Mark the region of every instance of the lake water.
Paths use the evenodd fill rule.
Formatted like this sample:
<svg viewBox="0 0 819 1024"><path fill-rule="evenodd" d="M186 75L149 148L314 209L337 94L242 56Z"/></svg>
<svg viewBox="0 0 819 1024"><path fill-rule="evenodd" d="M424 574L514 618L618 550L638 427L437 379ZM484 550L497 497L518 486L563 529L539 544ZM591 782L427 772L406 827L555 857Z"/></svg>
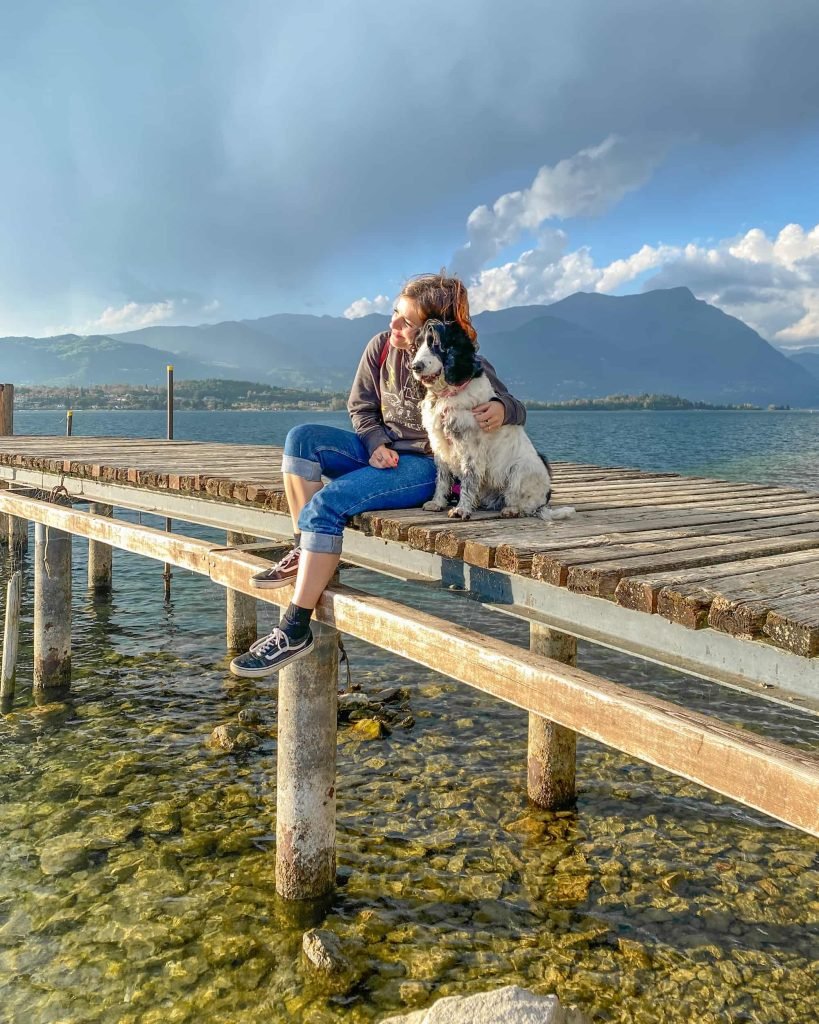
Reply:
<svg viewBox="0 0 819 1024"><path fill-rule="evenodd" d="M74 573L74 680L71 701L39 709L31 706L31 554L27 557L17 701L0 723L0 1021L18 1024L292 1021L313 1024L372 1021L428 1003L441 995L514 983L576 1003L603 1022L795 1021L815 1020L819 953L817 841L678 779L581 738L578 748L578 803L573 811L552 815L529 807L525 788L526 714L350 638L353 680L369 692L394 683L408 688L415 725L378 741L358 743L341 727L338 763L338 891L323 923L337 934L355 966L354 979L330 988L314 977L299 954L302 930L274 901L276 682L236 680L226 671L223 592L199 577L175 570L171 602L162 600L161 565L115 551L115 589L110 601L94 601L85 590L86 545L77 541ZM529 433L551 458L762 481L819 490L819 416L808 413L533 412ZM805 749L819 749L816 718L583 644L579 662L589 670ZM526 646L527 628L463 597L347 569L345 581ZM199 413L176 413L176 437L280 445L289 427L307 418L346 425L345 414ZM163 436L163 413L75 413L76 435ZM217 753L206 745L211 731L250 706L261 712L260 747L245 754ZM17 433L63 433L64 413L16 413ZM259 627L268 628L275 612L263 608ZM9 565L0 568L3 595Z"/></svg>

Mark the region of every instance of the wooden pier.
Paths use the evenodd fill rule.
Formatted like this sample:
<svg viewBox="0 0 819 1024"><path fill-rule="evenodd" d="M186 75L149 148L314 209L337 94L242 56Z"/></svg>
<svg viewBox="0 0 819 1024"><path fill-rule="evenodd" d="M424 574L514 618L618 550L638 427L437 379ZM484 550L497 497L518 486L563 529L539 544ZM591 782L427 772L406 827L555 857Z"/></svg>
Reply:
<svg viewBox="0 0 819 1024"><path fill-rule="evenodd" d="M319 895L332 885L334 861L335 630L346 632L530 711L529 794L540 806L564 806L574 794L574 736L577 732L737 800L814 835L819 835L819 756L767 740L686 709L685 704L661 701L595 676L575 665L577 637L808 711L819 709L819 495L794 489L560 462L554 466L554 503L574 505L576 517L552 524L480 513L467 524L418 509L364 514L345 532L344 561L405 579L470 590L488 606L531 622L530 652L398 604L336 584L325 592L315 617L328 627L314 655L293 667L299 673L281 680L277 889L288 899ZM291 534L277 448L144 439L0 436L0 513L41 524L42 543L57 544L65 534L92 540L100 585L112 585L104 546L118 547L206 575L235 594L286 606L291 591L254 591L249 575L267 564L260 553ZM174 519L174 534L116 519L120 507ZM184 523L204 524L228 532L224 547L183 535ZM234 599L234 634L250 629L254 605ZM47 600L64 600L45 588Z"/></svg>

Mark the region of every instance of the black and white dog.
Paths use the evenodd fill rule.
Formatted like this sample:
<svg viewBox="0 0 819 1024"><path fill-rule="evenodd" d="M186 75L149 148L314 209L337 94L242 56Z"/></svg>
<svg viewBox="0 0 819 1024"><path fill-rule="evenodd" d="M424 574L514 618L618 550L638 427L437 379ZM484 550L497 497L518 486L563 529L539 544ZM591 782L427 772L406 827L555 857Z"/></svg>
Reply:
<svg viewBox="0 0 819 1024"><path fill-rule="evenodd" d="M437 468L435 496L422 507L438 511L447 507L449 494L455 478L460 479L460 496L457 505L448 512L450 517L468 519L478 507L500 510L505 517L533 516L548 520L569 518L574 512L572 508L550 509L551 475L548 461L538 453L522 427L509 425L487 432L481 430L472 412L475 406L488 402L495 394L469 337L457 323L429 320L420 331L419 344L411 364L413 376L427 389L421 404L422 421L429 437Z"/></svg>

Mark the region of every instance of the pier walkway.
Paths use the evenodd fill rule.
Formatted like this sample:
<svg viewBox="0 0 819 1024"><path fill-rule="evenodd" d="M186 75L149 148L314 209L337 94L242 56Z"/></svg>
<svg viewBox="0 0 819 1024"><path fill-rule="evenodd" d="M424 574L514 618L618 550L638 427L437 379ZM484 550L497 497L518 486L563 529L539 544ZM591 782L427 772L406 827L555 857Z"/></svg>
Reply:
<svg viewBox="0 0 819 1024"><path fill-rule="evenodd" d="M664 703L575 668L577 637L815 713L819 703L819 495L795 489L571 463L555 463L553 504L574 506L577 514L566 521L510 520L484 512L465 523L419 509L366 513L345 532L344 561L402 578L468 590L489 607L530 621L533 642L528 652L416 611L412 606L372 597L339 584L328 589L317 610L316 619L486 691L530 711L529 780L555 805L574 793L574 732L578 732L725 794L814 834L819 834L819 758L686 710L682 686L679 704ZM290 591L256 592L247 583L270 542L290 538L291 529L281 477L280 448L146 439L5 436L0 445L0 511L40 523L44 529L79 535L203 573L233 592L285 605ZM174 534L98 515L103 505L133 509L174 519ZM301 790L288 813L280 805L278 828L290 828L280 849L292 869L299 822L282 820L311 813ZM185 521L223 529L234 539L223 547L181 535ZM317 895L329 882L303 883L317 874L309 865L279 889L286 896ZM282 673L279 704L303 699L285 684L289 669ZM290 777L299 773L280 748ZM549 728L534 742L533 723ZM93 502L90 514L73 506Z"/></svg>

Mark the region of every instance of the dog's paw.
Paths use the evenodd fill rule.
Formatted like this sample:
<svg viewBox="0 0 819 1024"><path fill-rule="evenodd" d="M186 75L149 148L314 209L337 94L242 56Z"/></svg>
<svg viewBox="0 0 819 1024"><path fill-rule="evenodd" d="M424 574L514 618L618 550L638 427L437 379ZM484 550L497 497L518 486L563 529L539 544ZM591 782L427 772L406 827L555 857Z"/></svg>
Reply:
<svg viewBox="0 0 819 1024"><path fill-rule="evenodd" d="M437 502L433 500L429 500L423 504L422 509L429 511L443 511L446 506Z"/></svg>
<svg viewBox="0 0 819 1024"><path fill-rule="evenodd" d="M448 514L448 518L468 520L471 518L471 513L458 507L456 507L449 510Z"/></svg>
<svg viewBox="0 0 819 1024"><path fill-rule="evenodd" d="M521 517L521 513L519 509L514 508L510 507L506 507L501 510L500 516L504 518L517 518Z"/></svg>

